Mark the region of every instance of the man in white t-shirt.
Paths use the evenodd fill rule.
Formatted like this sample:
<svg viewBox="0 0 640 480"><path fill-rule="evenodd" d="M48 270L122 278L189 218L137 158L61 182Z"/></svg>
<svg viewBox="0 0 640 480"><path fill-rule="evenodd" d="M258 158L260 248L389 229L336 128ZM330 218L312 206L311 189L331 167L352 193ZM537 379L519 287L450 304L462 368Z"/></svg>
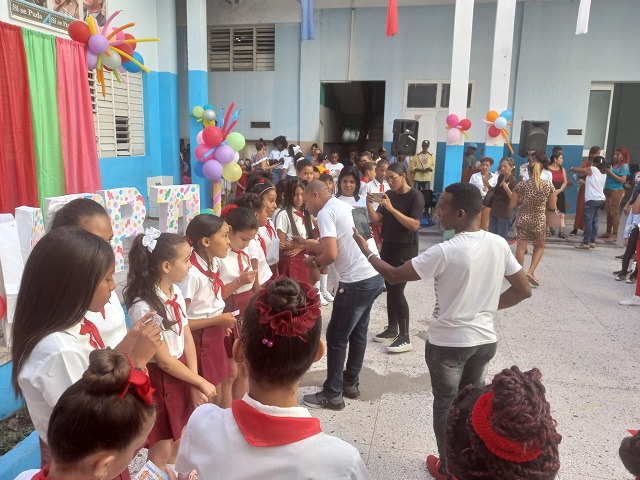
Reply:
<svg viewBox="0 0 640 480"><path fill-rule="evenodd" d="M353 237L353 206L335 198L325 182L317 180L309 183L304 191L304 199L306 207L312 215L316 216L321 241L318 243L295 236L293 240L296 247L310 250L310 255L304 260L307 265L317 267L325 266L333 263L340 278L333 304L332 314L326 331L327 351L327 377L322 390L314 394L304 396L303 401L309 408L326 408L339 411L345 406L343 396L353 399L359 398L359 374L362 368L367 342L368 324L373 303L382 291L384 283L382 278L362 255ZM345 364L348 346L349 356Z"/></svg>
<svg viewBox="0 0 640 480"><path fill-rule="evenodd" d="M441 196L438 206L440 222L445 230L455 230L456 234L452 239L436 245L396 269L370 253L365 240L354 229L354 236L362 252L385 280L394 283L434 278L436 302L430 321L425 351L425 356L430 375L434 399L433 408L434 428L440 459L431 454L427 459L428 471L437 479L446 479L445 434L449 408L457 393L467 385L483 386L489 362L496 353L497 341L493 320L496 310L510 307L531 296L531 289L524 272L512 253L508 244L502 237L480 230L477 225L477 218L482 209L482 198L478 189L469 183L455 183L447 187ZM512 285L501 294L504 277Z"/></svg>

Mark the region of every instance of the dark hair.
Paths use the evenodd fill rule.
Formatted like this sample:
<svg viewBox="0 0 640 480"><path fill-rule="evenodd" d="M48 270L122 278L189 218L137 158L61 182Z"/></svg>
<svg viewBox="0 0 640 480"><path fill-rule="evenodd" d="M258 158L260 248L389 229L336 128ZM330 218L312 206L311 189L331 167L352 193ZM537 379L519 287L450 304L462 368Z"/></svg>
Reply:
<svg viewBox="0 0 640 480"><path fill-rule="evenodd" d="M320 173L320 171L318 167L317 166L313 166L313 171L319 173Z"/></svg>
<svg viewBox="0 0 640 480"><path fill-rule="evenodd" d="M389 170L401 176L402 175L406 175L407 173L406 167L405 167L403 163L398 162L394 162L389 164L388 169Z"/></svg>
<svg viewBox="0 0 640 480"><path fill-rule="evenodd" d="M324 172L326 173L322 173L318 179L319 180L325 182L330 181L332 184L335 183L331 174Z"/></svg>
<svg viewBox="0 0 640 480"><path fill-rule="evenodd" d="M365 162L362 166L362 172L372 171L375 170L376 164L372 162Z"/></svg>
<svg viewBox="0 0 640 480"><path fill-rule="evenodd" d="M322 153L318 155L317 159L319 163L327 161L328 158L327 155L328 154Z"/></svg>
<svg viewBox="0 0 640 480"><path fill-rule="evenodd" d="M597 156L592 159L593 166L597 168L600 172L600 173L605 174L607 169L605 157L601 156Z"/></svg>
<svg viewBox="0 0 640 480"><path fill-rule="evenodd" d="M276 203L279 208L283 208L282 207L284 203L283 197L286 186L289 180L287 178L279 180L275 186L276 192Z"/></svg>
<svg viewBox="0 0 640 480"><path fill-rule="evenodd" d="M311 146L312 151L314 149L318 149L319 147L317 143L313 143Z"/></svg>
<svg viewBox="0 0 640 480"><path fill-rule="evenodd" d="M239 207L243 207L248 209L255 213L262 211L266 205L262 197L257 194L249 192L250 193L245 192L240 195L235 199L234 203Z"/></svg>
<svg viewBox="0 0 640 480"><path fill-rule="evenodd" d="M562 153L556 153L558 152L554 153L553 153L550 158L550 164L554 164L562 155Z"/></svg>
<svg viewBox="0 0 640 480"><path fill-rule="evenodd" d="M524 373L514 366L496 375L490 387L479 388L469 385L454 400L449 412L445 442L447 457L447 465L451 473L461 480L468 480L494 478L503 480L532 479L549 480L555 478L560 466L558 447L562 437L556 431L556 421L551 417L550 406L545 397L545 389L540 381L541 373L537 368ZM529 462L515 463L502 459L491 453L474 429L470 419L473 408L479 397L490 390L493 391L491 426L496 433L511 440L531 444L537 444L542 452L540 456Z"/></svg>
<svg viewBox="0 0 640 480"><path fill-rule="evenodd" d="M302 181L296 178L287 181L284 192L282 209L277 215L285 214L288 216L289 222L294 236L300 235L297 229L293 216L295 191L299 188L304 191L305 185ZM304 217L303 221L307 234L307 238L312 238L313 225L311 220L311 216L308 210L304 208L303 213Z"/></svg>
<svg viewBox="0 0 640 480"><path fill-rule="evenodd" d="M491 165L495 164L494 163L494 159L491 157L483 157L479 159L480 163L487 162Z"/></svg>
<svg viewBox="0 0 640 480"><path fill-rule="evenodd" d="M305 341L297 337L277 336L271 348L266 346L261 342L265 337L265 332L260 325L258 315L254 305L255 296L248 304L242 323L241 336L244 346L244 352L249 364L250 375L255 381L276 386L286 386L298 380L311 366L317 354L322 330L322 320L319 316L313 327L303 335ZM298 310L305 305L307 300L306 295L294 278L279 277L268 284L266 288L259 294L265 302L271 307L274 314L289 310L294 316L298 314Z"/></svg>
<svg viewBox="0 0 640 480"><path fill-rule="evenodd" d="M619 448L619 455L626 469L632 474L636 476L640 476L640 433L634 435L623 439Z"/></svg>
<svg viewBox="0 0 640 480"><path fill-rule="evenodd" d="M555 154L556 154L563 151L563 150L562 146L554 146L552 150L552 157L554 153Z"/></svg>
<svg viewBox="0 0 640 480"><path fill-rule="evenodd" d="M283 144L284 148L287 148L288 147L288 143L286 137L282 135L275 137L272 142L275 147L278 143L279 143Z"/></svg>
<svg viewBox="0 0 640 480"><path fill-rule="evenodd" d="M544 170L548 170L549 162L549 160L545 152L537 151L535 153L535 158L536 162L540 163L542 167Z"/></svg>
<svg viewBox="0 0 640 480"><path fill-rule="evenodd" d="M258 151L263 149L266 145L265 141L261 138L255 143L255 147Z"/></svg>
<svg viewBox="0 0 640 480"><path fill-rule="evenodd" d="M52 231L46 235L36 244L27 261L23 273L14 314L12 354L13 362L12 381L16 394L22 394L17 380L20 372L36 345L49 334L71 328L82 320L90 306L95 290L114 263L114 255L111 246L104 240L93 234L78 227L64 227Z"/></svg>
<svg viewBox="0 0 640 480"><path fill-rule="evenodd" d="M126 387L131 369L130 362L125 354L109 349L96 349L89 354L89 366L81 378L63 393L54 407L49 422L47 443L51 450L53 459L63 465L72 465L101 450L120 452L127 448L135 438L141 434L144 428L155 415L155 406L146 404L136 393ZM123 391L127 392L121 397Z"/></svg>
<svg viewBox="0 0 640 480"><path fill-rule="evenodd" d="M359 197L360 183L360 177L356 168L354 167L346 167L341 170L337 180L337 192L336 196L338 197L342 196L341 182L344 177L350 176L354 178L355 182L354 199L359 202L360 195Z"/></svg>
<svg viewBox="0 0 640 480"><path fill-rule="evenodd" d="M313 167L312 163L308 160L304 158L301 159L296 162L296 171L299 172L308 167Z"/></svg>
<svg viewBox="0 0 640 480"><path fill-rule="evenodd" d="M590 157L597 155L595 154L601 151L601 148L598 146L592 146L589 151L588 157L589 156Z"/></svg>
<svg viewBox="0 0 640 480"><path fill-rule="evenodd" d="M208 255L202 243L202 239L213 235L218 232L224 223L224 219L215 215L209 214L199 214L192 219L187 226L185 233L185 236L195 251L199 256L207 261L207 265L211 265L212 259L208 258Z"/></svg>
<svg viewBox="0 0 640 480"><path fill-rule="evenodd" d="M79 226L85 219L89 219L99 215L108 216L106 210L98 203L92 199L84 198L79 198L70 201L59 209L56 213L53 219L50 230L53 230L61 227L70 226Z"/></svg>
<svg viewBox="0 0 640 480"><path fill-rule="evenodd" d="M457 210L464 210L467 216L471 218L476 217L481 212L483 204L482 198L478 188L469 183L458 182L449 185L445 188L445 192L450 193L452 197L452 205Z"/></svg>
<svg viewBox="0 0 640 480"><path fill-rule="evenodd" d="M263 190L269 186L274 187L272 180L272 176L271 172L260 169L255 169L247 178L246 187L246 191L252 191L255 193L261 194L260 192L254 191L257 185L261 185L260 190Z"/></svg>
<svg viewBox="0 0 640 480"><path fill-rule="evenodd" d="M187 242L185 238L176 234L162 232L156 240L156 246L151 253L142 243L144 235L140 233L134 240L129 255L129 268L127 276L127 284L123 291L123 296L128 309L139 299L147 302L154 311L163 319L162 323L164 328L169 329L177 322L168 318L164 304L158 296L155 289L163 274L161 264L166 261L173 262L178 258L178 248Z"/></svg>
<svg viewBox="0 0 640 480"><path fill-rule="evenodd" d="M234 208L228 211L224 219L230 226L233 232L241 232L253 230L258 230L258 224L256 216L252 210L242 207Z"/></svg>

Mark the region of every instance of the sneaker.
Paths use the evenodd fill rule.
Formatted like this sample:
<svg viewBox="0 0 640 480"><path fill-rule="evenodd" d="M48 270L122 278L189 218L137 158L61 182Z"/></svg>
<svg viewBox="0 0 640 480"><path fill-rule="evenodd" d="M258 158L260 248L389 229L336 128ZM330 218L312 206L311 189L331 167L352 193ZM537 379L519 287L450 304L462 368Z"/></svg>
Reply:
<svg viewBox="0 0 640 480"><path fill-rule="evenodd" d="M570 233L570 236L576 236L578 232L577 229L573 229Z"/></svg>
<svg viewBox="0 0 640 480"><path fill-rule="evenodd" d="M626 279L626 283L632 284L636 283L637 279L637 276L632 274L632 275L628 276L630 277Z"/></svg>
<svg viewBox="0 0 640 480"><path fill-rule="evenodd" d="M596 247L596 243L590 243L589 246L590 249L595 249Z"/></svg>
<svg viewBox="0 0 640 480"><path fill-rule="evenodd" d="M621 260L623 259L623 255L617 255L616 257L615 255L615 259Z"/></svg>
<svg viewBox="0 0 640 480"><path fill-rule="evenodd" d="M624 272L621 270L617 270L619 271L615 271L611 273L615 276L621 275L620 274Z"/></svg>
<svg viewBox="0 0 640 480"><path fill-rule="evenodd" d="M398 335L398 330L392 328L388 327L381 333L373 337L373 341L379 343L384 343L388 341L393 341Z"/></svg>
<svg viewBox="0 0 640 480"><path fill-rule="evenodd" d="M306 395L303 398L303 402L307 407L320 409L341 410L345 407L342 393L335 397L329 397L325 394L324 389L314 394Z"/></svg>
<svg viewBox="0 0 640 480"><path fill-rule="evenodd" d="M390 353L401 353L413 350L413 346L408 335L404 336L399 336L390 344L392 345L387 346L387 351Z"/></svg>
<svg viewBox="0 0 640 480"><path fill-rule="evenodd" d="M629 274L621 272L615 278L616 281L623 281L627 280L627 275Z"/></svg>
<svg viewBox="0 0 640 480"><path fill-rule="evenodd" d="M576 245L575 248L580 249L589 250L590 248L588 244L580 243Z"/></svg>
<svg viewBox="0 0 640 480"><path fill-rule="evenodd" d="M325 299L323 295L319 295L320 299L321 306L328 306L329 304L329 302Z"/></svg>
<svg viewBox="0 0 640 480"><path fill-rule="evenodd" d="M343 396L350 399L357 399L362 396L359 390L359 384L358 382L352 385L343 385Z"/></svg>
<svg viewBox="0 0 640 480"><path fill-rule="evenodd" d="M640 296L635 295L629 299L620 301L619 304L625 306L640 306Z"/></svg>
<svg viewBox="0 0 640 480"><path fill-rule="evenodd" d="M426 462L427 469L430 475L436 480L448 480L450 479L455 480L455 477L447 475L443 468L439 458L434 455L428 455Z"/></svg>
<svg viewBox="0 0 640 480"><path fill-rule="evenodd" d="M321 298L323 298L328 302L333 302L334 300L334 296L330 294L327 290L321 290L320 293Z"/></svg>

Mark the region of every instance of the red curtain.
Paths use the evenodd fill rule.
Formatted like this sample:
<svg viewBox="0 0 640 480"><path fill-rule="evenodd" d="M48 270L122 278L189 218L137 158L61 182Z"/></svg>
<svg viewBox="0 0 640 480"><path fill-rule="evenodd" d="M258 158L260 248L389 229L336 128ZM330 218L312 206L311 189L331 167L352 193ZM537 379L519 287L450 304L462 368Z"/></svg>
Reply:
<svg viewBox="0 0 640 480"><path fill-rule="evenodd" d="M16 207L24 205L38 207L38 194L36 178L31 113L30 95L27 64L21 27L0 22L0 213L13 213Z"/></svg>
<svg viewBox="0 0 640 480"><path fill-rule="evenodd" d="M56 41L57 75L57 92L58 114L65 174L65 194L95 192L101 189L101 183L92 106L89 86L84 44L57 37Z"/></svg>

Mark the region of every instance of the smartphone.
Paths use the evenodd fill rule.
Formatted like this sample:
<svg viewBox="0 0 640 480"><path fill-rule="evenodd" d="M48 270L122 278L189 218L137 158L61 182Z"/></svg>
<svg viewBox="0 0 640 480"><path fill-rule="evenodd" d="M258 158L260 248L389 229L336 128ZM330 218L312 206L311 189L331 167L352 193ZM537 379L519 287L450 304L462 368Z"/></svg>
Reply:
<svg viewBox="0 0 640 480"><path fill-rule="evenodd" d="M386 199L386 195L381 193L375 192L371 193L371 194L374 200L378 203L380 203L385 197Z"/></svg>
<svg viewBox="0 0 640 480"><path fill-rule="evenodd" d="M372 235L367 216L364 208L354 208L352 211L352 215L354 222L356 228L360 235L366 239L371 238Z"/></svg>
<svg viewBox="0 0 640 480"><path fill-rule="evenodd" d="M162 325L162 321L163 321L162 317L156 314L150 318L146 321L145 320L145 324L154 323L159 327L163 326Z"/></svg>

